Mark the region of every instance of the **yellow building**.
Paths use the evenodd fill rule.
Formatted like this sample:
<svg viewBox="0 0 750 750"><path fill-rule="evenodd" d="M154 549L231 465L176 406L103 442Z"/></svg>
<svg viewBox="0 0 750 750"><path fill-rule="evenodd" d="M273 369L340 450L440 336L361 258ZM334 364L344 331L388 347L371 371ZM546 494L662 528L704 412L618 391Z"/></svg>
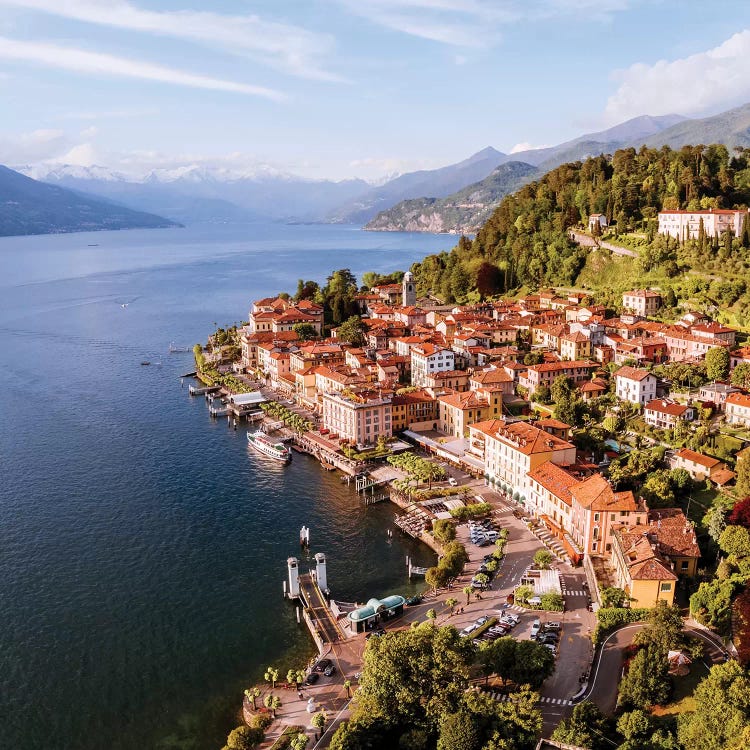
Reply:
<svg viewBox="0 0 750 750"><path fill-rule="evenodd" d="M656 606L657 601L664 601L669 605L673 605L677 577L666 560L661 557L652 542L647 532L639 532L626 527L614 532L612 538L612 561L615 572L616 585L627 593L631 600L631 606L638 608L650 608Z"/></svg>
<svg viewBox="0 0 750 750"><path fill-rule="evenodd" d="M578 332L567 334L560 337L559 342L560 357L564 360L580 360L589 359L592 355L591 339L579 331Z"/></svg>
<svg viewBox="0 0 750 750"><path fill-rule="evenodd" d="M693 527L679 508L649 510L647 525L624 526L614 531L611 562L615 571L616 585L626 591L632 599L632 607L654 607L657 601L664 600L669 604L673 603L677 577L692 577L696 575L700 553Z"/></svg>

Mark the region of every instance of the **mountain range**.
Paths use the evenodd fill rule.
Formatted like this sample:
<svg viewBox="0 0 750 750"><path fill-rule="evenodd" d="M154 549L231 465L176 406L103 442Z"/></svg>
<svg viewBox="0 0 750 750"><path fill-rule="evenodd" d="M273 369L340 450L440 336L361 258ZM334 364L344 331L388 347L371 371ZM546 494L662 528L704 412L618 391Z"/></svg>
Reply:
<svg viewBox="0 0 750 750"><path fill-rule="evenodd" d="M504 196L561 164L629 147L721 143L730 148L750 145L750 103L714 116L701 119L688 119L679 115L637 117L601 132L589 133L559 145L509 154L488 147L459 162L438 169L410 172L374 185L358 178L338 181L305 179L263 165L250 169L218 167L208 168L199 164L188 164L167 169L157 169L137 179L100 166L30 165L16 168L22 173L60 188L73 190L91 200L103 200L112 209L115 204L151 214L159 214L179 223L269 220L366 224L368 230L474 232Z"/></svg>
<svg viewBox="0 0 750 750"><path fill-rule="evenodd" d="M700 119L688 119L679 115L637 117L600 132L585 135L552 147L514 153L510 157L526 167L516 166L511 175L499 168L484 179L450 195L433 200L432 196L404 201L380 213L365 225L366 229L385 231L419 231L461 233L475 233L486 220L504 196L562 164L577 161L603 153L612 153L621 148L646 146L679 148L685 145L721 143L729 148L750 146L750 103L714 116Z"/></svg>
<svg viewBox="0 0 750 750"><path fill-rule="evenodd" d="M140 228L158 228L176 226L175 222L150 213L133 210L96 197L84 195L61 187L40 182L0 165L0 236L4 236Z"/></svg>

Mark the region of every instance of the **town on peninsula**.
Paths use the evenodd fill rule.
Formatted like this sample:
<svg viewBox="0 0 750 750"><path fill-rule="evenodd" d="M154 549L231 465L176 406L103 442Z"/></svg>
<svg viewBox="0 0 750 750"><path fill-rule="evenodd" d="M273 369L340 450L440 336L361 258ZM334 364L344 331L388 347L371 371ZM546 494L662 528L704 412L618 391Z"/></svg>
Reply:
<svg viewBox="0 0 750 750"><path fill-rule="evenodd" d="M335 270L323 284L301 278L295 291L251 301L245 324L218 329L196 353L195 395L204 395L212 415L248 432L249 444L269 459L318 461L324 470L336 471L363 503L394 502L393 530L421 541L437 554L433 567L408 566L408 576L424 580L421 594L407 598L394 591L372 591L368 602L341 603L326 572L326 551L309 550L303 528L300 558L292 557L279 575L310 631L316 655L308 665L268 666L265 684L249 686L242 700L242 723L227 738L227 748L276 747L495 749L599 748L747 748L750 744L750 391L748 220L750 151L700 146L673 150L630 149L562 166L505 199L474 237L462 236L454 249L388 275Z"/></svg>

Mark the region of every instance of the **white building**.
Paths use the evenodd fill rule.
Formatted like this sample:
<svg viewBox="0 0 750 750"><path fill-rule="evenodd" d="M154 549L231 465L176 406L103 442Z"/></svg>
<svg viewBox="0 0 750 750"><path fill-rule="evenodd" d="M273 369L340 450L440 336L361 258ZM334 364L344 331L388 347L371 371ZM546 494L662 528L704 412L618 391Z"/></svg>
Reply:
<svg viewBox="0 0 750 750"><path fill-rule="evenodd" d="M742 393L733 393L726 397L725 407L726 421L731 424L746 426L750 426L750 395Z"/></svg>
<svg viewBox="0 0 750 750"><path fill-rule="evenodd" d="M491 419L469 426L469 453L484 460L485 474L489 481L515 497L533 513L529 473L547 461L560 465L573 465L576 459L576 450L574 444L554 436L526 422L507 422L503 420Z"/></svg>
<svg viewBox="0 0 750 750"><path fill-rule="evenodd" d="M735 237L739 236L747 219L747 211L723 209L713 209L702 211L666 211L658 213L659 229L659 234L666 234L679 239L694 239L698 237L701 220L707 236L721 235L725 230L730 230Z"/></svg>
<svg viewBox="0 0 750 750"><path fill-rule="evenodd" d="M428 376L441 371L455 370L455 356L453 351L429 343L425 343L411 347L411 384L420 387L426 386Z"/></svg>
<svg viewBox="0 0 750 750"><path fill-rule="evenodd" d="M655 314L662 305L662 298L660 293L650 290L632 290L623 293L623 307L637 315L643 317Z"/></svg>
<svg viewBox="0 0 750 750"><path fill-rule="evenodd" d="M656 388L657 380L656 376L646 370L627 366L623 366L615 373L616 395L619 400L644 405L656 397Z"/></svg>

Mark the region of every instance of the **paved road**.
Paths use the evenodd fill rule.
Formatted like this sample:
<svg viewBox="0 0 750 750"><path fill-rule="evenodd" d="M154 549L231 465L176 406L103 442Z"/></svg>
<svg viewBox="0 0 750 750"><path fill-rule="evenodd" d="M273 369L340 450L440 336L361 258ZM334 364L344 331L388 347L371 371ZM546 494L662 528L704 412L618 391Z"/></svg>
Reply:
<svg viewBox="0 0 750 750"><path fill-rule="evenodd" d="M570 229L568 234L576 243L583 247L602 247L607 249L617 255L632 257L638 257L638 253L630 249L621 247L605 241L599 241L584 233Z"/></svg>
<svg viewBox="0 0 750 750"><path fill-rule="evenodd" d="M603 642L592 671L591 680L583 699L592 700L606 713L612 713L616 707L618 687L623 665L623 650L631 644L636 633L646 626L642 623L625 626L608 635ZM700 639L704 642L706 650L706 667L724 660L724 649L720 639L714 634L697 627L688 626L684 627L687 633Z"/></svg>

